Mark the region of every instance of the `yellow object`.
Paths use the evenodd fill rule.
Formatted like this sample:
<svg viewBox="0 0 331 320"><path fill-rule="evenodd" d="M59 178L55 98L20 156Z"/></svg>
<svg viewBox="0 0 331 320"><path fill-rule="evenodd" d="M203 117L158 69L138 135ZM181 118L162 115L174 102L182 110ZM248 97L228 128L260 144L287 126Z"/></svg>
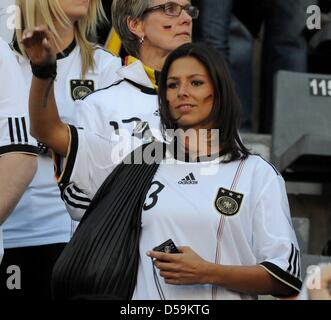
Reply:
<svg viewBox="0 0 331 320"><path fill-rule="evenodd" d="M122 48L122 42L119 36L113 27L110 32L105 45L105 49L110 52L114 55L116 56L120 56L121 46ZM152 82L155 89L158 90L157 80L158 76L158 72L151 68L143 64L144 69L146 73ZM128 65L138 60L138 59L132 56L127 56L125 59L125 65Z"/></svg>
<svg viewBox="0 0 331 320"><path fill-rule="evenodd" d="M105 45L105 49L110 52L114 55L116 56L120 56L121 46L122 46L122 42L119 36L113 27L110 32Z"/></svg>
<svg viewBox="0 0 331 320"><path fill-rule="evenodd" d="M155 89L158 90L158 83L157 79L158 75L157 71L143 64L144 69L146 73L151 81ZM136 58L132 56L127 56L125 60L125 64L128 65L129 65L139 60L139 59Z"/></svg>

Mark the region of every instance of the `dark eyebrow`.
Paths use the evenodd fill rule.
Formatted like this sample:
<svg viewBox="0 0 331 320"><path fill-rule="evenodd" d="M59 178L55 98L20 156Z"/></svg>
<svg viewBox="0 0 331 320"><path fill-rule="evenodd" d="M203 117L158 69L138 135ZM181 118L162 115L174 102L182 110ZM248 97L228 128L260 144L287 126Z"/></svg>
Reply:
<svg viewBox="0 0 331 320"><path fill-rule="evenodd" d="M203 77L207 77L207 75L199 74L193 74L188 77L191 78L198 76ZM174 80L178 80L179 78L180 77L173 76L172 77L168 77L167 80L172 80L170 79Z"/></svg>

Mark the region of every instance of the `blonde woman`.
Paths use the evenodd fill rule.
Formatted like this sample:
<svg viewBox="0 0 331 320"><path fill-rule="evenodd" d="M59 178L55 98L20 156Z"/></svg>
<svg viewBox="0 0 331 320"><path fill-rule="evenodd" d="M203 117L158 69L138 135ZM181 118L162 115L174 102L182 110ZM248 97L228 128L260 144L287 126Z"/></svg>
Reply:
<svg viewBox="0 0 331 320"><path fill-rule="evenodd" d="M20 10L21 22L18 26L14 47L18 54L18 59L26 81L30 87L32 76L30 63L20 43L23 29L29 29L39 25L45 25L53 34L52 48L57 54L57 74L54 86L56 100L59 105L59 115L66 122L75 123L75 115L77 108L75 101L96 90L112 84L116 77L116 71L121 65L121 61L87 40L87 35L94 36L97 23L104 15L100 0L17 0L17 4ZM0 287L0 295L11 297L50 298L50 280L53 264L70 238L74 226L61 199L60 192L54 178L53 163L46 146L40 144L40 155L38 161L38 170L34 179L22 198L17 208L3 226L4 232L4 246L5 250L2 267L0 271L0 284L5 286L7 277L6 268L11 265L17 265L21 272L21 290L9 290L5 287ZM73 195L84 205L84 196L77 193Z"/></svg>

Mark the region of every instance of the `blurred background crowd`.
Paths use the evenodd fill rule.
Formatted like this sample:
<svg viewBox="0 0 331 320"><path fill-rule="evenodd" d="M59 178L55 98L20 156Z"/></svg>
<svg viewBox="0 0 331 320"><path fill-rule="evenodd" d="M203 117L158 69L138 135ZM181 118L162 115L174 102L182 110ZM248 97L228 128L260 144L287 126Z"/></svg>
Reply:
<svg viewBox="0 0 331 320"><path fill-rule="evenodd" d="M331 70L331 65L329 59L331 51L331 0L248 0L192 0L193 4L199 7L200 13L199 19L194 23L194 40L205 42L219 50L228 59L236 86L243 108L243 117L242 130L246 132L271 133L272 128L273 84L275 73L280 70L329 74ZM307 25L308 19L315 17L307 10L311 6L317 5L321 12L320 29L308 30ZM99 27L99 43L104 44L109 34L109 26L104 25ZM102 0L109 21L111 21L111 0Z"/></svg>

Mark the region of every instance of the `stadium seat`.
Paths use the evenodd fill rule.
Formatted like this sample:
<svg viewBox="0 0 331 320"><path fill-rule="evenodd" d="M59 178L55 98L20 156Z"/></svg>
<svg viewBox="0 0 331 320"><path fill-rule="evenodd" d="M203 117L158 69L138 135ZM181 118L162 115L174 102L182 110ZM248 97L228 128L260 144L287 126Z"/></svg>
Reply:
<svg viewBox="0 0 331 320"><path fill-rule="evenodd" d="M275 85L274 108L271 153L271 160L287 181L317 182L322 183L331 181L331 75L327 75L300 73L284 71L280 71L276 76Z"/></svg>

